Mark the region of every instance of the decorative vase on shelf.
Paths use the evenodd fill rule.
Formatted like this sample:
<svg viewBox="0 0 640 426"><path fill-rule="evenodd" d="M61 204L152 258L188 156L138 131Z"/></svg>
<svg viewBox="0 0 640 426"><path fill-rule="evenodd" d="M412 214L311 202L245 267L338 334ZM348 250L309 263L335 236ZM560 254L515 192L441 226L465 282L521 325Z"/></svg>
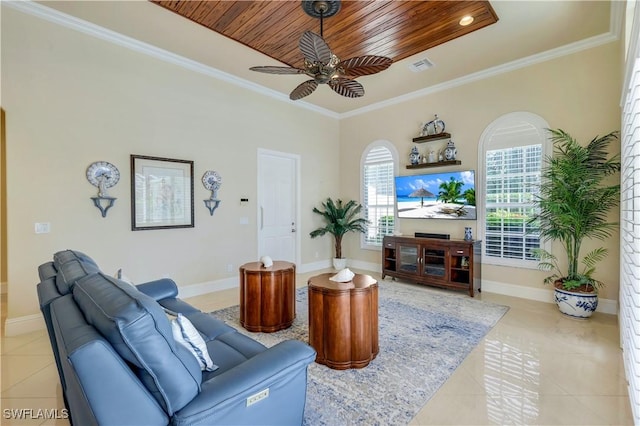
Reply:
<svg viewBox="0 0 640 426"><path fill-rule="evenodd" d="M414 146L411 150L411 152L409 158L411 164L414 165L419 164L420 162L420 155L418 151L417 147Z"/></svg>
<svg viewBox="0 0 640 426"><path fill-rule="evenodd" d="M465 227L464 232L464 240L466 241L470 241L473 239L472 232L472 228L470 227Z"/></svg>
<svg viewBox="0 0 640 426"><path fill-rule="evenodd" d="M455 147L454 143L451 139L447 144L447 146L444 151L444 154L445 160L451 161L456 159L457 154L457 150Z"/></svg>

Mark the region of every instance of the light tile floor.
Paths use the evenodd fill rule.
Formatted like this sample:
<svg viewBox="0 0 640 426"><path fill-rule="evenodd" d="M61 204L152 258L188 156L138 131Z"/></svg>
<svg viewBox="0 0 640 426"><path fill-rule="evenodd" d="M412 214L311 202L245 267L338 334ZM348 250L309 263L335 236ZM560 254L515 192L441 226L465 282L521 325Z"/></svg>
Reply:
<svg viewBox="0 0 640 426"><path fill-rule="evenodd" d="M586 322L563 317L554 305L483 292L478 298L509 306L510 310L470 354L429 402L425 404L412 421L411 425L513 424L576 425L590 424L633 425L620 347L617 317L598 313ZM65 419L46 419L39 408L60 415L63 407L60 385L47 334L45 330L14 337L4 337L4 326L1 337L1 425L41 425L69 424ZM238 304L238 290L232 289L203 295L185 300L204 311L211 311ZM32 409L31 419L11 419L12 409ZM317 271L312 274L297 274L297 285L304 286L309 275L316 275ZM6 315L6 297L1 298L2 325Z"/></svg>

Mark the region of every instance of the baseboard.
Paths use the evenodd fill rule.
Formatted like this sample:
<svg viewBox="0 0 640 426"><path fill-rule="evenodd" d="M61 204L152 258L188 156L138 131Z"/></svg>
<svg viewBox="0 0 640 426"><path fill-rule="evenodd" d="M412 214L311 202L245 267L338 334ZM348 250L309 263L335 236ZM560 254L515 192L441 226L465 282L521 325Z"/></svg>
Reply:
<svg viewBox="0 0 640 426"><path fill-rule="evenodd" d="M549 303L554 303L553 290L520 286L512 284L486 280L482 280L482 291ZM194 284L178 287L178 294L180 298L189 298L212 292L238 287L238 277L230 277L224 279ZM5 319L5 336L13 336L45 329L45 324L41 314ZM618 301L609 299L599 298L597 312L614 315L618 315ZM306 273L326 269L332 266L330 260L326 260L302 265L296 269L298 273ZM380 272L380 264L356 260L348 260L348 266L357 269L374 272Z"/></svg>
<svg viewBox="0 0 640 426"><path fill-rule="evenodd" d="M348 266L357 269L374 272L380 273L381 271L381 267L380 263L375 263L356 260L348 260Z"/></svg>
<svg viewBox="0 0 640 426"><path fill-rule="evenodd" d="M15 336L28 333L45 329L46 327L44 320L41 314L35 314L14 318L7 318L4 325L5 329L4 335L8 337Z"/></svg>
<svg viewBox="0 0 640 426"><path fill-rule="evenodd" d="M493 281L482 279L482 291L526 299L555 304L553 290L520 286L512 284ZM615 315L618 315L618 301L610 299L606 299L599 297L596 312Z"/></svg>
<svg viewBox="0 0 640 426"><path fill-rule="evenodd" d="M186 298L198 296L204 294L233 288L237 288L239 284L237 275L219 280L210 281L183 286L178 286L178 296L181 298ZM13 318L9 318L5 320L5 336L14 336L44 329L46 328L42 314L34 314L25 316ZM331 267L331 260L326 260L303 265L297 268L297 272L304 273L325 269Z"/></svg>
<svg viewBox="0 0 640 426"><path fill-rule="evenodd" d="M226 290L239 287L238 277L231 277L220 280L212 281L208 281L201 283L178 287L178 297L183 298L199 296L203 294L210 293L215 291ZM306 263L302 265L296 265L296 273L301 274L305 274L308 272L319 271L333 267L331 260L321 260L321 261L310 263ZM380 263L363 262L358 260L347 260L347 266L349 267L366 271L376 272L380 272Z"/></svg>
<svg viewBox="0 0 640 426"><path fill-rule="evenodd" d="M306 273L326 269L332 267L332 262L329 258L328 260L324 260L300 265L296 265L296 273Z"/></svg>
<svg viewBox="0 0 640 426"><path fill-rule="evenodd" d="M186 298L198 296L204 294L238 287L238 277L230 277L224 279L188 285L178 287L178 298Z"/></svg>
<svg viewBox="0 0 640 426"><path fill-rule="evenodd" d="M179 295L180 298L184 298L193 297L212 292L233 288L237 288L239 284L238 276L228 278L183 286L178 287ZM296 273L306 273L329 268L332 266L331 260L326 260L300 265L301 266L296 265ZM376 270L379 269L379 265L372 264Z"/></svg>

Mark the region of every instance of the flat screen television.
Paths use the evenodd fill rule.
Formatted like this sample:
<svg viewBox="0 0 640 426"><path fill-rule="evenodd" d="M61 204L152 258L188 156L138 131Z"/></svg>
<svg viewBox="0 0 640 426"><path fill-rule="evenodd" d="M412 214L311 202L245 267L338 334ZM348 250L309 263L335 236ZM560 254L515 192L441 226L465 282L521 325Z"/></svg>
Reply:
<svg viewBox="0 0 640 426"><path fill-rule="evenodd" d="M476 220L475 193L475 173L472 169L468 171L458 171L395 177L395 188L398 218L432 219L459 219Z"/></svg>

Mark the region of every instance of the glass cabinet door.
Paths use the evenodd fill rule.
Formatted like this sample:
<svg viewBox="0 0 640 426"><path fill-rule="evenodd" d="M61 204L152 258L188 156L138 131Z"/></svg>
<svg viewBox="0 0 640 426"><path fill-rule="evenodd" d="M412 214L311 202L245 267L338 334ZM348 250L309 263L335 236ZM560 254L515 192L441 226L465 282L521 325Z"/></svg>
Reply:
<svg viewBox="0 0 640 426"><path fill-rule="evenodd" d="M399 271L417 274L419 270L418 269L418 257L419 251L417 245L412 245L398 244L398 250L399 256L397 260L398 264L398 269Z"/></svg>
<svg viewBox="0 0 640 426"><path fill-rule="evenodd" d="M442 280L446 279L446 249L423 248L422 258L423 256L423 268L422 275Z"/></svg>

